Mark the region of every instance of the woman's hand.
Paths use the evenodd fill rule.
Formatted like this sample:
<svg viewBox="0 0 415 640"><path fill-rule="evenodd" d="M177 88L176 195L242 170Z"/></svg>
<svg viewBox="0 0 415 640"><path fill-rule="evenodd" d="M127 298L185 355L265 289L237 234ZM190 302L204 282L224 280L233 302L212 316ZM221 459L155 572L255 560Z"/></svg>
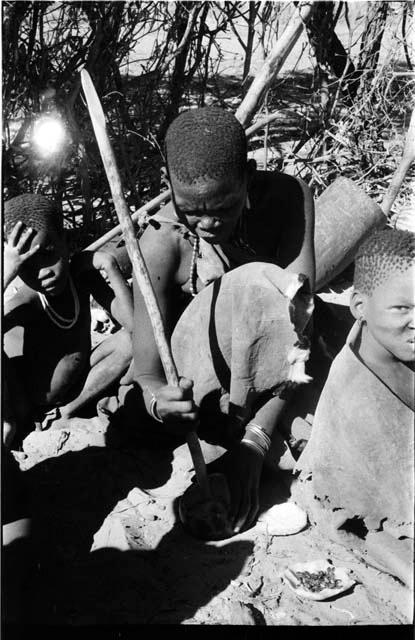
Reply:
<svg viewBox="0 0 415 640"><path fill-rule="evenodd" d="M227 453L224 471L227 478L231 494L231 502L230 519L235 532L236 533L248 528L252 525L257 515L259 507L259 486L263 463L263 456L258 452L247 445L241 442Z"/></svg>
<svg viewBox="0 0 415 640"><path fill-rule="evenodd" d="M155 410L162 422L173 427L175 431L184 434L195 428L196 423L198 419L198 411L193 399L193 381L185 378L180 378L179 386L166 385L159 388L154 394L156 401L155 406Z"/></svg>
<svg viewBox="0 0 415 640"><path fill-rule="evenodd" d="M39 250L40 246L38 244L31 248L30 243L36 233L33 228L25 226L23 222L19 221L16 224L10 234L4 248L3 288L5 289L19 273L21 266Z"/></svg>

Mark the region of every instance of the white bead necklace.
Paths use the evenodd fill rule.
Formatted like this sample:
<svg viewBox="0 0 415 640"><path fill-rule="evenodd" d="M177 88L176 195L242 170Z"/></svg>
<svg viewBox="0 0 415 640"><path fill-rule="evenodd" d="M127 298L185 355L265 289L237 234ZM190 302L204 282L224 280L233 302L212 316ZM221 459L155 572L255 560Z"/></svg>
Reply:
<svg viewBox="0 0 415 640"><path fill-rule="evenodd" d="M74 317L69 319L62 316L55 310L54 310L44 294L38 291L38 293L42 306L44 310L52 322L61 329L69 329L73 327L79 318L80 307L79 298L71 277L69 275L69 283L74 302Z"/></svg>
<svg viewBox="0 0 415 640"><path fill-rule="evenodd" d="M197 294L196 282L197 278L197 260L199 252L199 236L195 235L193 238L194 241L193 246L192 256L190 268L190 291L192 296L195 297Z"/></svg>

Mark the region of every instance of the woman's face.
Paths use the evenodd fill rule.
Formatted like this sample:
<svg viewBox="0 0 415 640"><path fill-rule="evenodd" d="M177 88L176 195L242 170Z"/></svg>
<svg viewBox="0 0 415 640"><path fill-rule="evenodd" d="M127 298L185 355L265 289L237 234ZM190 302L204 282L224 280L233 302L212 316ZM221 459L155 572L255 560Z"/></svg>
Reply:
<svg viewBox="0 0 415 640"><path fill-rule="evenodd" d="M195 233L209 243L216 244L223 242L229 239L245 206L247 191L247 184L246 180L238 182L234 180L225 178L221 179L202 178L189 185L179 182L172 176L171 180L172 198L178 217Z"/></svg>

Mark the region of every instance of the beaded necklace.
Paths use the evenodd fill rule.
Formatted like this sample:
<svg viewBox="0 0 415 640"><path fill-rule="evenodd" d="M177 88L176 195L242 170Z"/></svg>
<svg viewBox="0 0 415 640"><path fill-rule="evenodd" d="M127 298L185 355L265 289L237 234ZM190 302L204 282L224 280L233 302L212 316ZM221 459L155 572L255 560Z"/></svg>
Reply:
<svg viewBox="0 0 415 640"><path fill-rule="evenodd" d="M190 291L193 298L198 294L196 286L197 276L197 269L196 271L197 264L197 260L199 253L199 249L200 241L199 237L196 233L193 237L193 247L191 263L190 268Z"/></svg>
<svg viewBox="0 0 415 640"><path fill-rule="evenodd" d="M69 283L74 302L74 318L65 318L52 308L51 304L43 293L39 292L38 293L42 306L44 310L52 322L61 329L70 329L75 325L79 317L80 307L79 298L71 277L69 275Z"/></svg>
<svg viewBox="0 0 415 640"><path fill-rule="evenodd" d="M250 202L247 195L247 200L246 205L239 220L236 229L228 243L234 246L243 249L254 255L256 254L255 250L250 247L247 240L247 228L246 213L251 210ZM188 235L192 237L193 243L193 247L189 278L190 286L190 292L193 298L198 294L196 286L197 280L197 260L199 256L200 243L200 239L198 235L190 232Z"/></svg>

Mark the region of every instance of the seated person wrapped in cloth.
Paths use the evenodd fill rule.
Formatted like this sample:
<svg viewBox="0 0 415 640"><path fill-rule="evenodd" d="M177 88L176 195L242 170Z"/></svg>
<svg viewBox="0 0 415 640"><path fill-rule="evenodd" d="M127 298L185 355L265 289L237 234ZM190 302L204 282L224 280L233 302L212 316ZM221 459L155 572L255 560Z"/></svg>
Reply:
<svg viewBox="0 0 415 640"><path fill-rule="evenodd" d="M121 274L113 256L102 252L82 252L69 259L61 217L54 202L41 195L24 194L7 201L4 207L5 235L4 260L4 289L18 275L24 284L5 302L3 328L4 332L5 416L4 438L6 446L11 446L16 432L20 439L33 429L36 423L45 425L49 412L61 417L63 421L76 415L87 402L96 399L126 372L132 360L131 336L133 319L133 304L131 291ZM91 352L91 329L90 294L123 328L105 340ZM111 287L98 271L104 269Z"/></svg>
<svg viewBox="0 0 415 640"><path fill-rule="evenodd" d="M181 379L179 388L167 385L141 293L134 281L134 304L135 318L133 340L136 382L142 390L147 412L155 419L152 425L153 434L182 434L197 427L201 438L227 447L225 471L231 492L231 518L235 532L252 525L258 510L258 487L265 454L273 441L282 439L275 428L286 403L287 388L309 380L304 367L309 354L308 339L304 334L312 311L312 290L315 270L313 244L314 210L311 192L301 181L283 174L257 171L254 162L247 160L246 133L234 115L214 106L184 112L171 124L166 137L167 170L173 200L151 219L139 241L171 340L173 354Z"/></svg>
<svg viewBox="0 0 415 640"><path fill-rule="evenodd" d="M375 232L363 243L356 258L354 284L350 307L356 321L343 348L334 361L317 407L310 439L297 463L300 474L294 492L299 503L307 509L311 521L336 539L344 540L354 548L361 551L368 560L408 584L413 575L414 453L415 286L415 235L408 231L384 229Z"/></svg>

